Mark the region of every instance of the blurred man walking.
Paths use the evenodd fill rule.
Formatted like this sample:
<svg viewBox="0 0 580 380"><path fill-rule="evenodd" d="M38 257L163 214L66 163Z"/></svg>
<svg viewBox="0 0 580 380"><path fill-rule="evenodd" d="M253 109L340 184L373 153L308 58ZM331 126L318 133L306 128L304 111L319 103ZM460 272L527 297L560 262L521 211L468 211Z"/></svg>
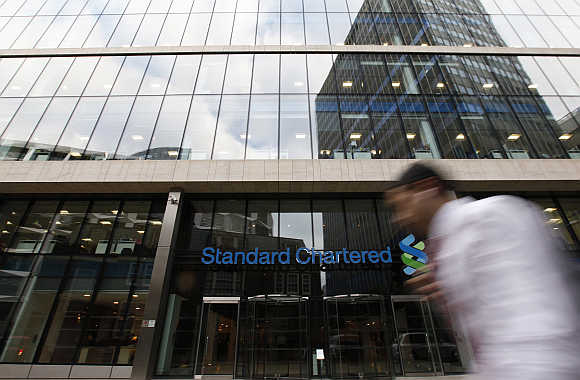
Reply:
<svg viewBox="0 0 580 380"><path fill-rule="evenodd" d="M431 167L418 163L407 169L401 177L398 185L385 193L386 202L393 207L397 221L421 239L427 239L426 251L429 255L429 264L407 283L416 291L424 295L442 307L446 307L466 332L474 353L473 371L480 379L567 380L580 379L578 312L572 286L566 281L562 260L550 231L545 226L541 210L525 200L509 196L499 196L477 201L470 198L456 199L447 181Z"/></svg>

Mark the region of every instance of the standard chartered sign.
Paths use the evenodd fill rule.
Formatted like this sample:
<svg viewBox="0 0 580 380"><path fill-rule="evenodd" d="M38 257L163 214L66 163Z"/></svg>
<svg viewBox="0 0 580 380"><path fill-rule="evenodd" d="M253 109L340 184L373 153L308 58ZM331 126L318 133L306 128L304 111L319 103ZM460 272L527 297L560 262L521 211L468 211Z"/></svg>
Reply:
<svg viewBox="0 0 580 380"><path fill-rule="evenodd" d="M294 264L312 264L319 265L345 263L346 264L381 264L392 263L391 251L389 247L384 250L369 250L361 251L344 249L336 251L326 251L304 248L300 248L293 252L289 249L281 251L264 251L257 249L249 251L223 251L218 248L206 247L202 252L202 262L207 265L214 264L221 264L225 265L232 264L266 265L277 264L285 265Z"/></svg>

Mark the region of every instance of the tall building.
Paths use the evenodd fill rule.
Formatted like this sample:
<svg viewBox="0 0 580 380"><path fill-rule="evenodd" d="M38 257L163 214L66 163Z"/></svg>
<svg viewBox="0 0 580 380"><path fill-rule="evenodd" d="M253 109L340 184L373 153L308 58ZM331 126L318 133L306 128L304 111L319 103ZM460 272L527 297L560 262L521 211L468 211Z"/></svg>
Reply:
<svg viewBox="0 0 580 380"><path fill-rule="evenodd" d="M465 373L471 350L460 329L443 322L447 317L407 290L398 242L409 234L395 224L382 201L382 191L414 160L428 160L448 173L460 196L486 197L500 193L516 194L537 203L573 267L580 257L580 140L580 0L0 0L0 379L216 379L317 378L348 379L445 376ZM318 251L385 251L390 247L392 263L307 262Z"/></svg>

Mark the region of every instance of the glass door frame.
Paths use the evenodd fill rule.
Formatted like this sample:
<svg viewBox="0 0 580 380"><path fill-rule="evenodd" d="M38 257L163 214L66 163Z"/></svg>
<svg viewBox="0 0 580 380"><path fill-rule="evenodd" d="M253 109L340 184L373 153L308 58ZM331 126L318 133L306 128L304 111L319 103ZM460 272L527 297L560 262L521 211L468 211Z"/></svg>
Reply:
<svg viewBox="0 0 580 380"><path fill-rule="evenodd" d="M205 352L207 349L207 341L204 347L204 351L201 355L200 359L200 352L202 335L202 331L207 331L207 322L204 318L204 314L208 306L212 304L222 304L237 305L236 324L236 332L235 337L236 341L234 347L234 360L232 374L231 373L232 380L235 376L235 371L237 364L238 353L239 333L240 303L240 297L206 297L204 296L202 300L202 305L200 313L198 337L196 348L196 353L195 358L193 375L196 380L202 379L204 377L213 377L213 376L222 378L229 375L205 375L202 373L203 369L203 363Z"/></svg>
<svg viewBox="0 0 580 380"><path fill-rule="evenodd" d="M426 342L431 358L433 371L429 373L410 373L410 376L416 377L419 376L444 376L443 369L443 364L439 349L435 326L430 306L426 297L415 295L393 295L391 298L391 304L393 315L393 322L395 330L396 345L398 349L398 360L399 360L403 377L408 376L405 367L402 356L401 345L398 322L395 307L395 302L414 302L418 303L421 310L421 314L425 325L426 338ZM396 360L397 358L392 358Z"/></svg>

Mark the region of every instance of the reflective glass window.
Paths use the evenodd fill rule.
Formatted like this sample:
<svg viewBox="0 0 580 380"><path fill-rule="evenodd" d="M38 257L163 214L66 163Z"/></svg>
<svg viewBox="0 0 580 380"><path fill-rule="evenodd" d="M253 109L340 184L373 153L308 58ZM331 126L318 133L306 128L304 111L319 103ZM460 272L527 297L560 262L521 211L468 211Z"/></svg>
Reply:
<svg viewBox="0 0 580 380"><path fill-rule="evenodd" d="M344 159L345 154L344 149L339 111L337 99L335 96L311 95L310 100L311 125L314 156L320 159Z"/></svg>
<svg viewBox="0 0 580 380"><path fill-rule="evenodd" d="M577 199L567 198L559 199L562 209L562 210L566 216L569 222L571 227L574 230L576 237L580 237L580 203Z"/></svg>
<svg viewBox="0 0 580 380"><path fill-rule="evenodd" d="M285 54L280 55L281 63L281 71L283 74L280 78L280 93L307 93L306 55L300 54L293 54L291 55Z"/></svg>
<svg viewBox="0 0 580 380"><path fill-rule="evenodd" d="M165 19L166 15L162 14L146 14L144 17L140 27L131 45L136 47L141 46L155 46L162 27Z"/></svg>
<svg viewBox="0 0 580 380"><path fill-rule="evenodd" d="M190 14L190 15L181 44L182 46L195 45L204 45L206 40L207 35L211 18L211 14L205 13L199 14ZM196 0L195 4L199 3Z"/></svg>
<svg viewBox="0 0 580 380"><path fill-rule="evenodd" d="M215 0L196 0L193 5L192 12L212 12L214 8L214 6Z"/></svg>
<svg viewBox="0 0 580 380"><path fill-rule="evenodd" d="M150 59L150 57L144 56L134 56L130 57L126 57L122 67L116 79L116 81L112 89L111 95L132 95L136 94Z"/></svg>
<svg viewBox="0 0 580 380"><path fill-rule="evenodd" d="M209 160L211 156L213 146L216 127L218 110L220 102L220 95L213 96L207 95L194 95L191 106L179 158L183 160Z"/></svg>
<svg viewBox="0 0 580 380"><path fill-rule="evenodd" d="M127 14L123 15L121 19L117 25L114 33L109 42L107 46L112 47L127 47L131 46L132 42L144 16L141 14Z"/></svg>
<svg viewBox="0 0 580 380"><path fill-rule="evenodd" d="M188 113L191 100L191 96L166 96L163 102L158 118L147 156L147 159L164 160L174 160L178 158L179 154L179 150L186 123Z"/></svg>
<svg viewBox="0 0 580 380"><path fill-rule="evenodd" d="M249 200L247 205L246 222L245 230L246 234L245 248L249 250L257 248L261 250L276 250L279 246L279 202L276 200Z"/></svg>
<svg viewBox="0 0 580 380"><path fill-rule="evenodd" d="M236 6L237 0L215 0L215 5L213 11L214 12L233 12L236 10Z"/></svg>
<svg viewBox="0 0 580 380"><path fill-rule="evenodd" d="M220 94L222 90L227 56L223 55L205 55L202 59L195 91L196 94Z"/></svg>
<svg viewBox="0 0 580 380"><path fill-rule="evenodd" d="M0 140L0 160L17 160L21 155L24 147L33 131L43 114L50 101L50 98L26 98L10 124L6 129Z"/></svg>
<svg viewBox="0 0 580 380"><path fill-rule="evenodd" d="M12 78L12 79L2 94L2 96L7 97L26 96L32 87L46 65L49 59L47 58L30 58L25 60L17 73ZM3 60L2 62L10 61L8 60Z"/></svg>
<svg viewBox="0 0 580 380"><path fill-rule="evenodd" d="M96 255L108 253L108 249L112 230L119 210L119 201L106 201L94 201L89 210L80 233L80 253L87 254L96 254Z"/></svg>
<svg viewBox="0 0 580 380"><path fill-rule="evenodd" d="M260 0L260 4L259 11L262 12L280 12L280 1L282 0Z"/></svg>
<svg viewBox="0 0 580 380"><path fill-rule="evenodd" d="M209 238L211 231L214 206L214 200L189 200L183 204L184 208L182 214L184 219L182 223L184 223L188 232L188 233L180 235L176 244L178 248L199 251L208 246L209 242Z"/></svg>
<svg viewBox="0 0 580 380"><path fill-rule="evenodd" d="M68 1L66 5L61 9L60 14L67 15L76 15L80 14L80 12L84 7L87 4L88 0L82 0L78 1Z"/></svg>
<svg viewBox="0 0 580 380"><path fill-rule="evenodd" d="M107 4L109 0L89 0L83 9L81 14L98 14L102 13L103 10Z"/></svg>
<svg viewBox="0 0 580 380"><path fill-rule="evenodd" d="M171 76L167 90L167 94L192 94L193 92L200 62L202 57L198 55L179 55L176 59Z"/></svg>
<svg viewBox="0 0 580 380"><path fill-rule="evenodd" d="M252 93L277 93L279 86L279 62L280 56L278 55L264 54L266 55L256 54L254 60L254 69L252 83Z"/></svg>
<svg viewBox="0 0 580 380"><path fill-rule="evenodd" d="M386 97L373 97L370 102L370 116L373 129L375 142L371 150L371 158L382 158L386 159L409 158L409 150L408 145L400 117L397 110L396 98Z"/></svg>
<svg viewBox="0 0 580 380"><path fill-rule="evenodd" d="M238 1L237 5L236 12L257 12L258 10L258 0L245 0L243 1Z"/></svg>
<svg viewBox="0 0 580 380"><path fill-rule="evenodd" d="M107 101L84 154L85 158L97 160L111 159L115 151L118 144L134 101L134 97L110 97Z"/></svg>
<svg viewBox="0 0 580 380"><path fill-rule="evenodd" d="M324 13L306 13L304 16L305 22L306 44L310 45L314 45L319 44L319 45L330 44L328 28L326 16Z"/></svg>
<svg viewBox="0 0 580 380"><path fill-rule="evenodd" d="M560 95L580 95L580 87L577 81L573 79L561 63L557 57L536 57L535 59L541 70L549 75L549 78L555 88Z"/></svg>
<svg viewBox="0 0 580 380"><path fill-rule="evenodd" d="M249 96L245 95L223 95L221 102L214 149L212 159L244 159L244 151L247 135L247 124L249 100Z"/></svg>
<svg viewBox="0 0 580 380"><path fill-rule="evenodd" d="M236 13L233 28L231 41L231 45L254 45L256 36L257 18L257 13Z"/></svg>
<svg viewBox="0 0 580 380"><path fill-rule="evenodd" d="M564 15L565 13L564 11L556 1L551 2L539 1L538 2L538 3L543 9L546 14L553 15Z"/></svg>
<svg viewBox="0 0 580 380"><path fill-rule="evenodd" d="M247 135L243 137L242 141L246 141L246 159L278 159L278 115L279 107L278 100L278 95L253 95L251 98L249 122Z"/></svg>
<svg viewBox="0 0 580 380"><path fill-rule="evenodd" d="M1 136L5 129L12 119L22 103L23 99L16 99L12 98L10 99L0 99L0 134Z"/></svg>
<svg viewBox="0 0 580 380"><path fill-rule="evenodd" d="M312 200L314 240L314 248L318 249L331 250L336 249L341 250L347 247L347 239L343 203L341 200L316 200Z"/></svg>
<svg viewBox="0 0 580 380"><path fill-rule="evenodd" d="M11 48L18 49L26 49L33 48L39 39L50 24L53 20L55 16L38 16L33 18L24 31L20 35L16 41L12 44Z"/></svg>
<svg viewBox="0 0 580 380"><path fill-rule="evenodd" d="M139 95L164 95L175 60L176 56L152 56L148 66L139 91Z"/></svg>
<svg viewBox="0 0 580 380"><path fill-rule="evenodd" d="M5 49L9 48L14 42L30 21L30 18L17 17L13 17L8 23L2 30L3 39L0 42L0 48Z"/></svg>
<svg viewBox="0 0 580 380"><path fill-rule="evenodd" d="M381 247L380 235L376 211L372 200L348 200L344 200L347 225L348 247L355 250L370 249L376 249Z"/></svg>
<svg viewBox="0 0 580 380"><path fill-rule="evenodd" d="M97 22L94 27L91 33L88 37L83 46L87 48L96 47L106 47L115 29L115 27L119 21L121 17L120 15L102 15Z"/></svg>
<svg viewBox="0 0 580 380"><path fill-rule="evenodd" d="M118 212L112 237L111 254L121 255L125 256L141 254L143 249L143 239L146 231L148 216L151 205L151 201L123 201L122 210Z"/></svg>
<svg viewBox="0 0 580 380"><path fill-rule="evenodd" d="M22 5L22 1L20 0L6 0L0 7L0 14L3 16L11 16L15 14Z"/></svg>
<svg viewBox="0 0 580 380"><path fill-rule="evenodd" d="M332 55L328 54L322 55L308 55L307 58L308 78L309 92L315 94L323 92L326 93L336 93L335 80L334 76Z"/></svg>
<svg viewBox="0 0 580 380"><path fill-rule="evenodd" d="M348 12L347 6L345 0L326 0L326 8L327 12Z"/></svg>
<svg viewBox="0 0 580 380"><path fill-rule="evenodd" d="M11 242L10 247L6 252L17 253L36 253L40 252L46 235L50 227L58 205L58 201L36 201L31 207L27 214L21 222L17 229Z"/></svg>
<svg viewBox="0 0 580 380"><path fill-rule="evenodd" d="M66 254L74 254L78 248L78 239L81 227L86 215L89 205L89 201L66 201L61 204L59 209L56 213L51 223L47 233L46 242L42 247L40 253Z"/></svg>
<svg viewBox="0 0 580 380"><path fill-rule="evenodd" d="M63 39L65 35L69 30L71 26L75 20L75 16L57 16L53 21L44 34L37 43L35 47L38 48L55 48L59 46Z"/></svg>
<svg viewBox="0 0 580 380"><path fill-rule="evenodd" d="M62 80L65 76L75 59L71 57L65 57L61 58L57 57L51 59L39 77L29 94L29 96L53 96L58 88Z"/></svg>
<svg viewBox="0 0 580 380"><path fill-rule="evenodd" d="M118 73L122 66L125 59L124 57L101 57L101 58L94 71L84 91L83 95L88 96L105 96L109 94L112 88Z"/></svg>
<svg viewBox="0 0 580 380"><path fill-rule="evenodd" d="M132 0L125 10L126 15L127 14L140 13L145 13L151 1L152 0Z"/></svg>
<svg viewBox="0 0 580 380"><path fill-rule="evenodd" d="M561 34L561 33L548 17L544 16L528 16L532 24L539 30L542 37L547 43L549 47L554 48L568 48L572 47L565 36Z"/></svg>
<svg viewBox="0 0 580 380"><path fill-rule="evenodd" d="M169 12L172 13L189 13L191 9L194 2L194 0L185 0L181 1L176 1L172 2L171 7Z"/></svg>
<svg viewBox="0 0 580 380"><path fill-rule="evenodd" d="M280 100L280 159L312 159L310 135L309 106L307 95L281 95Z"/></svg>
<svg viewBox="0 0 580 380"><path fill-rule="evenodd" d="M256 45L280 45L280 13L259 13L258 18L256 40Z"/></svg>
<svg viewBox="0 0 580 380"><path fill-rule="evenodd" d="M82 47L89 34L93 28L98 19L98 16L90 15L85 15L77 17L74 23L67 33L64 39L58 47L69 48L78 48Z"/></svg>
<svg viewBox="0 0 580 380"><path fill-rule="evenodd" d="M103 108L106 98L102 97L88 97L81 98L61 137L55 150L51 156L51 159L77 159L81 157L83 152L89 141L91 135Z"/></svg>
<svg viewBox="0 0 580 380"><path fill-rule="evenodd" d="M78 58L75 60L61 84L57 92L57 96L79 96L81 95L93 72L98 61L98 57L89 57L87 58Z"/></svg>
<svg viewBox="0 0 580 380"><path fill-rule="evenodd" d="M231 37L234 15L233 13L215 13L213 14L208 34L206 44L209 45L229 45Z"/></svg>
<svg viewBox="0 0 580 380"><path fill-rule="evenodd" d="M0 91L4 90L5 86L9 83L22 64L26 60L22 59L2 59L0 62Z"/></svg>
<svg viewBox="0 0 580 380"><path fill-rule="evenodd" d="M429 119L427 110L419 97L410 97L409 98L398 100L397 103L412 155L417 159L435 159L442 158L442 154L439 149L434 129Z"/></svg>
<svg viewBox="0 0 580 380"><path fill-rule="evenodd" d="M131 0L110 0L107 4L106 8L103 11L104 14L122 14L128 5L130 1Z"/></svg>
<svg viewBox="0 0 580 380"><path fill-rule="evenodd" d="M48 107L30 139L26 147L24 154L23 160L48 160L51 152L54 148L72 113L78 101L78 98L72 97L66 97L62 98L54 98Z"/></svg>
<svg viewBox="0 0 580 380"><path fill-rule="evenodd" d="M253 62L253 55L236 55L238 54L228 56L228 61L223 91L224 94L237 94L235 93L244 94L250 92L251 79Z"/></svg>
<svg viewBox="0 0 580 380"><path fill-rule="evenodd" d="M171 4L172 3L164 0L151 0L151 1L147 10L147 13L167 13Z"/></svg>
<svg viewBox="0 0 580 380"><path fill-rule="evenodd" d="M305 45L304 32L304 21L302 13L281 13L281 45Z"/></svg>
<svg viewBox="0 0 580 380"><path fill-rule="evenodd" d="M168 14L164 24L156 46L179 46L183 37L183 35L189 16L188 14Z"/></svg>
<svg viewBox="0 0 580 380"><path fill-rule="evenodd" d="M340 45L345 44L346 38L351 28L349 16L347 13L327 13L328 20L328 24L330 35L331 44Z"/></svg>
<svg viewBox="0 0 580 380"><path fill-rule="evenodd" d="M10 246L11 241L29 205L29 201L12 201L3 203L0 207L0 252L5 253Z"/></svg>
<svg viewBox="0 0 580 380"><path fill-rule="evenodd" d="M163 97L159 96L140 96L137 97L121 139L115 155L115 159L144 159L146 155Z"/></svg>
<svg viewBox="0 0 580 380"><path fill-rule="evenodd" d="M245 245L243 240L246 222L246 202L238 200L217 200L215 204L215 210L212 227L210 245L216 247L234 249L241 248Z"/></svg>
<svg viewBox="0 0 580 380"><path fill-rule="evenodd" d="M290 248L291 252L303 247L309 248L313 248L312 222L312 218L310 200L282 200L280 203L280 241L282 249Z"/></svg>
<svg viewBox="0 0 580 380"><path fill-rule="evenodd" d="M326 10L325 4L324 0L309 0L303 2L304 4L304 12L325 12Z"/></svg>

